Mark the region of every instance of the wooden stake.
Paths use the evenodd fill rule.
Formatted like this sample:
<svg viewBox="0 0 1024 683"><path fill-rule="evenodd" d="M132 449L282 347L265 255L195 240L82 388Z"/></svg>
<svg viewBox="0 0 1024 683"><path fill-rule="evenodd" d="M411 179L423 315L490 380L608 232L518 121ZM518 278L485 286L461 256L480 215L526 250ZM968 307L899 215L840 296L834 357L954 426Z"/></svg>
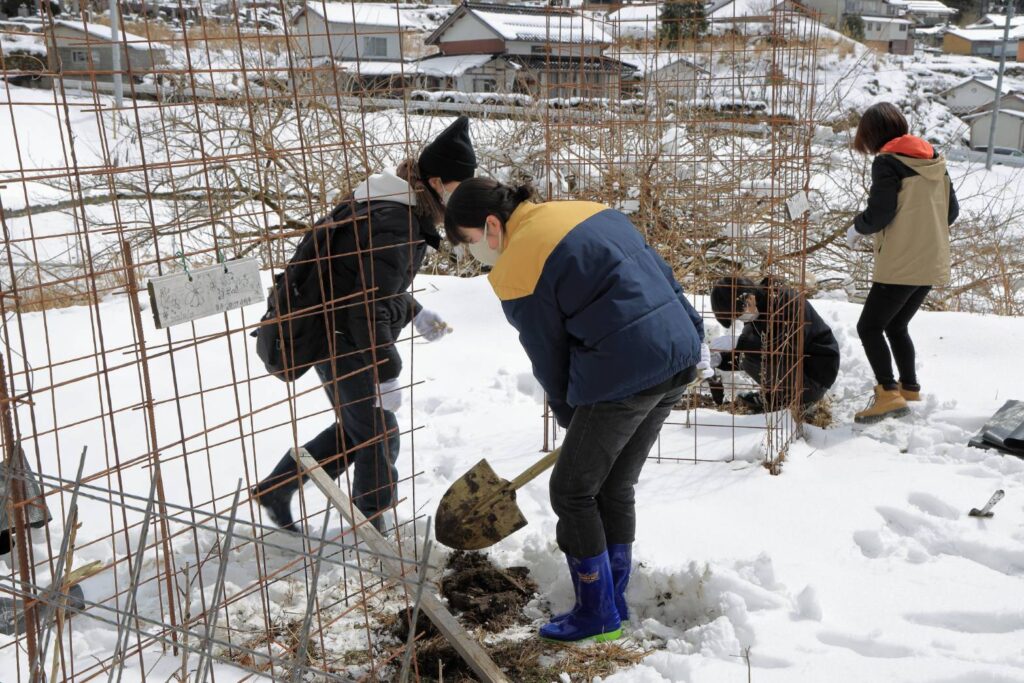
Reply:
<svg viewBox="0 0 1024 683"><path fill-rule="evenodd" d="M399 559L397 548L373 527L362 513L352 505L348 496L320 466L318 462L302 447L291 451L306 475L310 478L342 516L353 528L354 533L376 554L385 572L396 581L404 582L406 573L417 571L418 565ZM433 591L424 591L420 607L445 638L480 678L483 683L511 683L487 653L446 608ZM415 630L415 623L409 626Z"/></svg>

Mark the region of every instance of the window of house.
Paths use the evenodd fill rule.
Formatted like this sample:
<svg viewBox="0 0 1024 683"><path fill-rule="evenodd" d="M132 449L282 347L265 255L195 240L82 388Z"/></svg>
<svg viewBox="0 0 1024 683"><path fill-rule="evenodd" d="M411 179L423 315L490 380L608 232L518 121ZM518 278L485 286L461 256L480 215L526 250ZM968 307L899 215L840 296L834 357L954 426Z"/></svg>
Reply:
<svg viewBox="0 0 1024 683"><path fill-rule="evenodd" d="M480 92L495 92L497 88L495 79L487 78L482 79L476 79L475 91Z"/></svg>
<svg viewBox="0 0 1024 683"><path fill-rule="evenodd" d="M906 33L908 29L909 28L905 25L900 25L899 29L901 33Z"/></svg>
<svg viewBox="0 0 1024 683"><path fill-rule="evenodd" d="M363 37L363 56L368 57L387 57L387 39L383 37Z"/></svg>
<svg viewBox="0 0 1024 683"><path fill-rule="evenodd" d="M77 64L88 64L88 56L86 51L82 50L73 50L71 53L71 57L72 63Z"/></svg>

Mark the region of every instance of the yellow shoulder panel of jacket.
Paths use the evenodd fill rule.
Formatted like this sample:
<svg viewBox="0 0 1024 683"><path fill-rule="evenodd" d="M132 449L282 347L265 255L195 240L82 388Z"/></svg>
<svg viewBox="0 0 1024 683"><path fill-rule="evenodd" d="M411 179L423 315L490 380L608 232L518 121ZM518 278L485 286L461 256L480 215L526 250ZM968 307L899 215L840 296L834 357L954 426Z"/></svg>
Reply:
<svg viewBox="0 0 1024 683"><path fill-rule="evenodd" d="M569 232L580 224L608 207L599 203L579 201L556 201L538 204L524 202L511 215L506 226L505 246L496 264L489 275L489 282L500 300L507 301L532 295L549 256Z"/></svg>

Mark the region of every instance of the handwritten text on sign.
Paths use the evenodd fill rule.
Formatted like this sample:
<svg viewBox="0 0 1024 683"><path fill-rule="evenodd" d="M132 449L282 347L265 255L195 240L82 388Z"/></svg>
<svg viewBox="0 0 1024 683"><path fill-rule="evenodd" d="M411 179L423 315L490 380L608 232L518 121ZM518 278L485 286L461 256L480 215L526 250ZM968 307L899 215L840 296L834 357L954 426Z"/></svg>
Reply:
<svg viewBox="0 0 1024 683"><path fill-rule="evenodd" d="M163 328L262 301L264 296L260 279L259 265L257 259L238 259L190 271L157 277L150 280L148 286L156 327Z"/></svg>

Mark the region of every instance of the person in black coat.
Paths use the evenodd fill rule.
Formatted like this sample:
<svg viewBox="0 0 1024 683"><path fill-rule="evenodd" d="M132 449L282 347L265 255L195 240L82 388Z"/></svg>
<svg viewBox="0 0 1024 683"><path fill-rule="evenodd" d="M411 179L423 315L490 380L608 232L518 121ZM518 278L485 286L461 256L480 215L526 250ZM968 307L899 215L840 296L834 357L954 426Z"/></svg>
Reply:
<svg viewBox="0 0 1024 683"><path fill-rule="evenodd" d="M717 280L711 292L711 306L718 322L729 329L734 321L743 322L743 329L733 344L712 344L712 350L721 353L720 370L746 372L760 387L760 391L736 397L751 410L759 411L782 409L792 403L798 378L797 363L802 363L802 387L800 391L800 405L806 407L822 399L837 378L840 361L839 347L831 329L810 304L793 289L771 278L765 278L758 283L746 277L732 276ZM711 381L712 397L720 404L724 394L720 378ZM803 358L797 358L797 345L801 311L803 330Z"/></svg>
<svg viewBox="0 0 1024 683"><path fill-rule="evenodd" d="M443 336L449 329L437 314L420 306L408 291L429 247L437 248L441 242L437 227L443 222L445 202L460 182L475 175L476 157L469 135L469 120L462 115L423 150L417 159L407 159L395 170L371 175L324 220L333 232L325 265L318 264L325 300L333 301L327 357L314 367L337 413L332 423L302 447L333 477L338 477L353 463L352 494L354 505L382 531L385 527L381 514L394 503L396 490L399 437L395 411L402 405L399 380L402 364L395 342L404 327L412 321L417 332L431 342ZM290 501L300 484L299 471L290 450L252 491L273 522L284 529L295 530Z"/></svg>

